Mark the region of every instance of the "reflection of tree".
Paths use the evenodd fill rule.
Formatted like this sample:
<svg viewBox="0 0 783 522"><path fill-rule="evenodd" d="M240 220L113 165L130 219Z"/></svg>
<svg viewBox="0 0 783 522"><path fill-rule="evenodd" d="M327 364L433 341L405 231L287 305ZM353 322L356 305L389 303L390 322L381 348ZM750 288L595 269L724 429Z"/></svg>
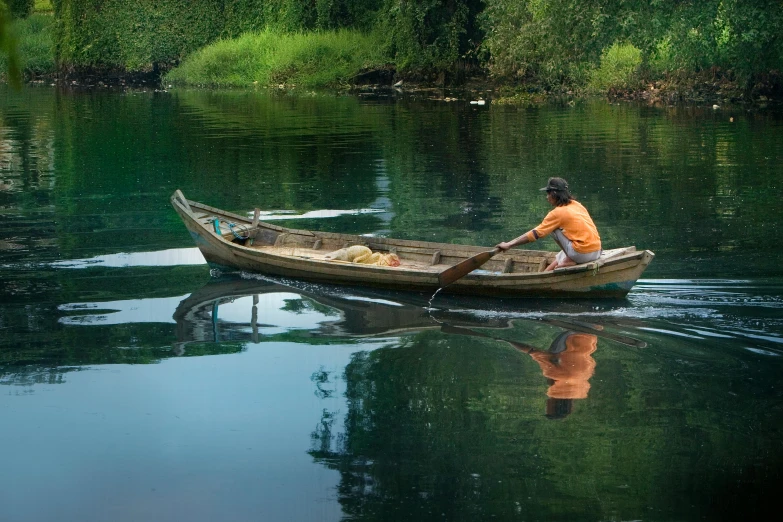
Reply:
<svg viewBox="0 0 783 522"><path fill-rule="evenodd" d="M737 115L733 123L711 110L672 108L622 108L597 101L567 108L548 107L524 110L467 108L461 105L403 99L390 103L345 97L288 97L254 93L199 91L117 97L106 93L55 100L46 92L23 91L31 114L12 123L17 134L15 149L34 152L22 170L33 192L18 198L48 198L56 203L57 227L57 243L65 256L80 257L117 250L115 237L122 237L122 248L138 249L190 244L179 221L165 202L173 186L182 188L187 196L230 210L283 209L365 208L383 198L393 215L389 224L372 214L313 221L299 226L361 233L382 229L391 236L488 245L538 223L548 209L537 189L548 176L565 175L595 218L606 246L636 244L663 254L684 252L680 243L672 239L688 234L691 255L723 256L737 265L711 261L712 270L746 272L749 254L775 272L763 254L771 247L762 238L782 220L781 207L760 194L773 190L779 171L777 134L771 130L775 115L762 113ZM672 261L700 270L707 263L694 263L685 256L671 255ZM3 101L0 112L11 114L14 103ZM162 177L167 180L166 188L151 190ZM57 184L46 183L56 166ZM218 178L225 190L210 190ZM539 248L554 249L552 241L544 241ZM49 220L36 227L55 227Z"/></svg>
<svg viewBox="0 0 783 522"><path fill-rule="evenodd" d="M186 294L203 275L201 267L166 268L125 268L120 275L114 270L100 268L68 271L60 270L36 270L33 277L29 271L5 273L0 293L0 384L28 384L41 382L60 383L63 375L82 366L106 364L153 364L179 354L171 348L177 341L176 325L165 322L168 318L162 318L160 323L91 324L88 320L84 326L66 326L59 321L64 317L77 318L86 311L65 312L58 307L58 303L76 303L88 301L137 300L143 305L143 298ZM218 343L190 342L182 355L193 356L234 353L244 350L244 343Z"/></svg>
<svg viewBox="0 0 783 522"><path fill-rule="evenodd" d="M329 379L330 372L326 371L322 366L319 371L312 373L311 380L315 383L316 387L315 395L322 399L328 398L333 396L335 390L327 386L332 384ZM323 415L328 415L325 411Z"/></svg>
<svg viewBox="0 0 783 522"><path fill-rule="evenodd" d="M355 354L345 373L348 408L342 437L335 434L334 417L327 414L313 434L313 458L341 474L338 493L346 518L380 520L509 520L631 519L655 505L654 519L696 519L705 513L722 518L714 506L714 492L720 492L722 506L732 505L731 514L754 509L771 493L776 475L769 475L774 467L758 462L759 454L779 459L772 422L757 402L760 395L741 399L749 408L721 402L716 410L703 408L705 396L725 394L725 381L706 369L687 375L695 383L678 383L679 377L662 369L661 361L635 349L608 341L598 353L590 394L562 422L553 422L544 416L549 384L530 356L502 341L427 331L403 341L400 346ZM533 331L531 346L548 355L558 331ZM755 427L746 434L735 433L738 415L747 415L745 423ZM733 477L740 481L735 492L726 489ZM676 356L664 363L680 369ZM712 359L712 363L729 367L727 360ZM767 473L770 484L752 473ZM686 361L682 368L691 368L696 361Z"/></svg>
<svg viewBox="0 0 783 522"><path fill-rule="evenodd" d="M398 348L356 354L346 369L348 412L343 440L334 440L329 451L324 451L321 437L313 453L316 459L341 472L340 499L346 515L360 518L376 516L387 520L441 518L451 520L488 518L493 515L507 518L515 513L515 504L483 503L501 492L496 487L496 478L504 474L514 483L520 479L509 477L508 458L498 458L508 447L487 430L488 414L470 406L487 392L486 384L490 379L519 384L519 376L527 373L520 355L496 345L476 346L475 341L455 342L425 331ZM520 456L519 461L534 461L531 448L517 447L512 451ZM526 401L527 415L540 415L541 410Z"/></svg>
<svg viewBox="0 0 783 522"><path fill-rule="evenodd" d="M55 95L43 89L26 89L19 95L0 98L0 108L12 159L19 163L13 178L0 182L26 189L0 195L11 199L9 208L24 209L23 213L5 213L10 221L18 218L16 238L56 243L64 257L87 257L121 249L137 251L192 245L166 200L174 187L182 188L187 196L230 210L364 208L383 198L394 215L389 224L372 214L314 221L300 226L363 233L381 228L391 236L490 245L540 221L548 206L536 189L550 175L565 175L594 216L606 246L636 244L672 258L668 265L651 264L653 273L665 265L670 277L673 262L688 266L688 275L706 268L739 274L757 263L776 273L767 236L783 219L783 208L765 195L779 178L778 141L773 113L736 114L734 122L710 109L619 107L601 102L521 110L496 107L485 109L402 98L389 103L346 97L292 97L243 92L138 93L127 97L99 91L86 96ZM708 256L711 263L694 262L690 256ZM678 239L688 235L688 256ZM554 249L552 241L543 241L540 248ZM211 189L218 178L223 190Z"/></svg>

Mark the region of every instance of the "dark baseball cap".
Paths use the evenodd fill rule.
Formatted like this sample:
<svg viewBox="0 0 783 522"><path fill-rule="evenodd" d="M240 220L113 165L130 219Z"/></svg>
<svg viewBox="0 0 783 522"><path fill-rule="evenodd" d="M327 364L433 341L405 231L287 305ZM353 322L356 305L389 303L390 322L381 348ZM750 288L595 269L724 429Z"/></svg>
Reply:
<svg viewBox="0 0 783 522"><path fill-rule="evenodd" d="M568 191L569 189L567 181L565 179L558 177L553 177L548 180L547 186L540 189L542 191L548 191L546 192L555 191Z"/></svg>

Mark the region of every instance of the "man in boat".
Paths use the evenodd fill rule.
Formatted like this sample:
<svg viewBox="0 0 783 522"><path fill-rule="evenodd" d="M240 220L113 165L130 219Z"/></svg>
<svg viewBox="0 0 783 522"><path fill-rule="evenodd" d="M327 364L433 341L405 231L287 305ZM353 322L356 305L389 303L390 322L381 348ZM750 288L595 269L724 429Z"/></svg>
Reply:
<svg viewBox="0 0 783 522"><path fill-rule="evenodd" d="M552 177L541 191L546 191L547 201L554 207L539 225L522 235L510 241L498 243L496 247L504 251L519 245L523 245L537 240L551 234L561 249L554 260L545 270L550 271L558 268L591 262L598 259L601 253L601 242L597 229L586 208L572 197L566 180L558 177Z"/></svg>

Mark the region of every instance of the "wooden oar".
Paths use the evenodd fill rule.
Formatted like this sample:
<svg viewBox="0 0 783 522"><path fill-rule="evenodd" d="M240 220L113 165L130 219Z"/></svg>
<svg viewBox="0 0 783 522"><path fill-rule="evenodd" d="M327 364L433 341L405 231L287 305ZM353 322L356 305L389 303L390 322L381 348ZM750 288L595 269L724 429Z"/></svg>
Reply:
<svg viewBox="0 0 783 522"><path fill-rule="evenodd" d="M440 288L444 288L476 269L480 267L488 261L494 256L502 251L499 247L493 250L480 253L461 262L441 272L438 277Z"/></svg>

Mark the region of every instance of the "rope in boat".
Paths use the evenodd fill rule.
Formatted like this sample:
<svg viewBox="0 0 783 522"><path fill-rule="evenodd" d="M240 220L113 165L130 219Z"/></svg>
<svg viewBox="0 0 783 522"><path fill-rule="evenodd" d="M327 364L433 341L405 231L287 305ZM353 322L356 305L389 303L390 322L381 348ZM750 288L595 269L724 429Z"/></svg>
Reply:
<svg viewBox="0 0 783 522"><path fill-rule="evenodd" d="M247 240L250 237L246 235L244 236L237 233L234 229L237 225L234 223L224 220L222 221L227 224L233 236L237 239L243 241ZM217 235L222 235L220 228L220 218L214 218L213 223L214 228Z"/></svg>

